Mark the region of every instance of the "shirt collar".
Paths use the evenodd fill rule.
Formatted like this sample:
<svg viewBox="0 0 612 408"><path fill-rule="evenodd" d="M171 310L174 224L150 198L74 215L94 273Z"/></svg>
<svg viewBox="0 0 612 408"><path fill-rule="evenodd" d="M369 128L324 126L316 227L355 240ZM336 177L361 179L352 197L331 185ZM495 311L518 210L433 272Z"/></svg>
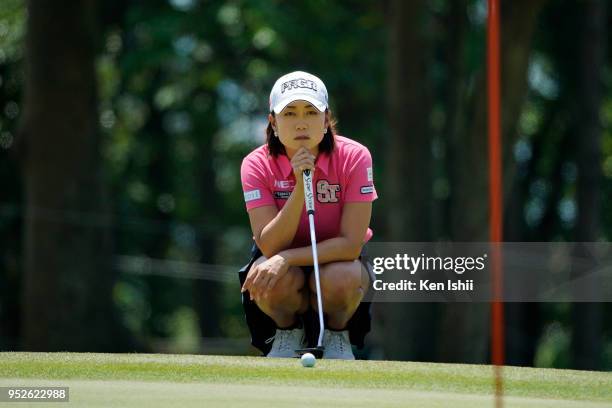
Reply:
<svg viewBox="0 0 612 408"><path fill-rule="evenodd" d="M292 173L292 167L289 158L284 154L280 154L278 157L277 162L282 174L285 179L289 177ZM329 161L329 153L320 153L317 158L315 164L316 168L320 169L325 175L328 175Z"/></svg>
<svg viewBox="0 0 612 408"><path fill-rule="evenodd" d="M328 175L329 159L329 153L320 153L317 158L316 161L316 167L320 169L325 175Z"/></svg>
<svg viewBox="0 0 612 408"><path fill-rule="evenodd" d="M282 176L286 179L291 175L292 171L292 167L290 162L288 158L285 154L279 154L278 157L277 162L279 167L281 171Z"/></svg>

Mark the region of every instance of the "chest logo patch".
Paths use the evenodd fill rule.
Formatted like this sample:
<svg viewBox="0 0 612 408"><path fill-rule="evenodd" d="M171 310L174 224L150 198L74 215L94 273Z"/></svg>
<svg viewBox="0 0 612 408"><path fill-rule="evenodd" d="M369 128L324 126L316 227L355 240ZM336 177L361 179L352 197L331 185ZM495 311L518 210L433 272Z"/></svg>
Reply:
<svg viewBox="0 0 612 408"><path fill-rule="evenodd" d="M339 201L338 193L340 190L340 184L331 184L326 180L319 180L316 186L317 196L317 200L321 203L334 203Z"/></svg>
<svg viewBox="0 0 612 408"><path fill-rule="evenodd" d="M274 182L274 186L277 188L286 189L293 188L295 183L294 181L290 180L275 180Z"/></svg>
<svg viewBox="0 0 612 408"><path fill-rule="evenodd" d="M286 200L290 197L291 193L291 191L274 191L274 193L273 194L275 199L281 199Z"/></svg>

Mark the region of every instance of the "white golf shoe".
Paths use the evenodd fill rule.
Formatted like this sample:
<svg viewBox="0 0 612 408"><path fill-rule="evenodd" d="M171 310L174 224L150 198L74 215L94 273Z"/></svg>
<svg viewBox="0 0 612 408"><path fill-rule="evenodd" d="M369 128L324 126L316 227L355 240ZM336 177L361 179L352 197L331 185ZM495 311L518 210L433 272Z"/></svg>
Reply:
<svg viewBox="0 0 612 408"><path fill-rule="evenodd" d="M355 360L351 345L349 338L349 334L348 330L340 331L324 330L323 345L325 348L323 358L328 359L332 359Z"/></svg>
<svg viewBox="0 0 612 408"><path fill-rule="evenodd" d="M273 340L271 351L267 355L267 357L284 358L288 358L299 357L295 351L297 349L305 348L306 346L305 335L303 327L290 330L285 330L277 329L274 337L268 340Z"/></svg>

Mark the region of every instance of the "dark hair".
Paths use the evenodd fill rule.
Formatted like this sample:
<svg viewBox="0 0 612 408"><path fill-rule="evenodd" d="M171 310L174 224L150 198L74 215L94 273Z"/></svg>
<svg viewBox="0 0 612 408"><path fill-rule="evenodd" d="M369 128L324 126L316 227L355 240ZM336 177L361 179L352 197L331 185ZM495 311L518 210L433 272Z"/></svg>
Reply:
<svg viewBox="0 0 612 408"><path fill-rule="evenodd" d="M337 122L330 110L326 110L329 118L329 124L326 132L322 140L319 145L319 152L330 153L335 149L335 136L337 133L336 126ZM275 157L281 154L286 154L285 146L281 142L279 138L275 137L273 128L271 123L269 121L266 131L266 142L268 146L270 154ZM274 112L270 113L275 116Z"/></svg>

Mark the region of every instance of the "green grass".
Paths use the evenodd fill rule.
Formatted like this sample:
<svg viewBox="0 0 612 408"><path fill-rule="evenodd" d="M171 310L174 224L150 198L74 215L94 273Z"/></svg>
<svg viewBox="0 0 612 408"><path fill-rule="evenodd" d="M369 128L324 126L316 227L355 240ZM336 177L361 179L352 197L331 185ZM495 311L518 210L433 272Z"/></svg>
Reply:
<svg viewBox="0 0 612 408"><path fill-rule="evenodd" d="M0 353L0 386L53 385L70 387L70 403L56 403L52 406L126 406L151 408L164 406L197 407L229 406L254 408L263 407L327 406L340 407L392 407L396 406L455 407L493 406L492 397L493 370L490 366L376 361L342 361L320 360L313 369L302 368L297 359L268 359L264 358L178 355L41 353ZM566 370L505 367L503 371L507 407L612 407L612 373ZM8 404L0 403L0 408Z"/></svg>

